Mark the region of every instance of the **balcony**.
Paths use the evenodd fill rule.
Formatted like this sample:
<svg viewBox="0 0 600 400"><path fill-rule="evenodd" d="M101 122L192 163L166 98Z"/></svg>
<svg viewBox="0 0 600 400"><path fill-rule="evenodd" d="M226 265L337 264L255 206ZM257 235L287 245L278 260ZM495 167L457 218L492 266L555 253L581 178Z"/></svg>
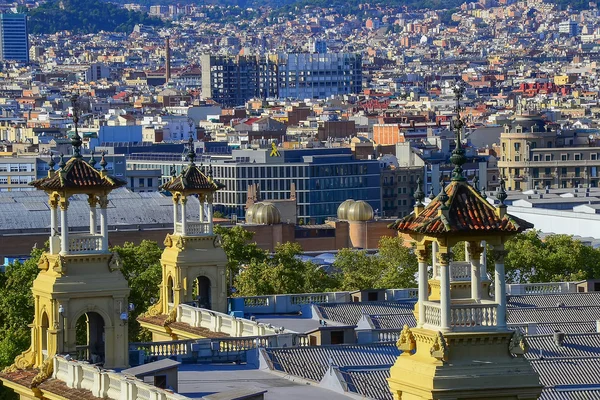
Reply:
<svg viewBox="0 0 600 400"><path fill-rule="evenodd" d="M104 251L102 247L102 235L96 234L82 233L84 234L68 234L68 246L67 248L68 254L86 254L103 253ZM50 236L52 254L59 254L61 247L61 236Z"/></svg>
<svg viewBox="0 0 600 400"><path fill-rule="evenodd" d="M187 222L186 231L186 236L199 236L210 235L210 223L194 222ZM175 223L175 234L183 234L183 228L182 223Z"/></svg>
<svg viewBox="0 0 600 400"><path fill-rule="evenodd" d="M489 330L494 330L498 328L497 313L498 304L490 301L481 301L481 303L453 303L450 307L450 319L449 323L451 331ZM440 330L442 326L441 319L441 306L439 302L425 301L425 329Z"/></svg>

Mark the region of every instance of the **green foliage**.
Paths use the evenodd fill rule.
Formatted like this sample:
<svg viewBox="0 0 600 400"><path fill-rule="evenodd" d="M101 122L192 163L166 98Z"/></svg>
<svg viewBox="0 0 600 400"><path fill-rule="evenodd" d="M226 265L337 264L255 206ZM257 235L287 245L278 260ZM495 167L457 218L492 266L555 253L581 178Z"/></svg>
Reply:
<svg viewBox="0 0 600 400"><path fill-rule="evenodd" d="M32 10L29 14L29 29L32 34L49 34L65 30L71 31L75 33L96 33L102 30L112 32L131 32L136 24L140 24L160 27L167 25L164 21L141 12L126 10L114 4L96 0L51 0Z"/></svg>
<svg viewBox="0 0 600 400"><path fill-rule="evenodd" d="M223 248L228 258L227 271L229 283L231 288L235 276L239 273L240 267L247 265L252 262L260 262L265 260L267 256L267 252L259 248L257 244L251 240L255 234L247 230L240 226L235 226L231 228L226 228L219 225L215 225L214 230L215 234L220 235Z"/></svg>
<svg viewBox="0 0 600 400"><path fill-rule="evenodd" d="M29 259L22 263L17 262L8 266L4 273L0 275L0 367L5 367L11 364L16 356L29 347L31 335L29 325L34 319L34 302L31 290L32 284L38 272L37 264L42 254L45 249L34 248Z"/></svg>
<svg viewBox="0 0 600 400"><path fill-rule="evenodd" d="M364 251L358 251L350 249L342 249L337 253L334 263L334 267L337 271L337 278L340 283L339 290L359 290L385 288L401 288L416 287L415 277L418 267L417 259L412 249L404 246L402 238L396 237L383 237L379 243L379 255L369 255Z"/></svg>
<svg viewBox="0 0 600 400"><path fill-rule="evenodd" d="M600 250L588 246L568 235L547 235L543 241L539 236L539 232L532 230L516 236L507 242L506 246L507 254L505 262L507 281L516 283L537 282L551 282L568 280L595 279L600 276Z"/></svg>
<svg viewBox="0 0 600 400"><path fill-rule="evenodd" d="M235 278L235 285L239 296L249 296L294 293L304 293L321 292L331 290L332 285L336 282L317 266L312 263L300 260L296 257L301 254L302 250L299 244L289 242L277 246L273 255L260 260L256 258L250 261L246 268Z"/></svg>
<svg viewBox="0 0 600 400"><path fill-rule="evenodd" d="M159 297L159 284L162 279L162 269L160 264L160 260L163 250L155 241L143 240L140 244L136 245L130 242L126 242L123 246L114 246L111 251L117 252L123 261L122 273L127 280L130 288L129 302L135 304L135 309L130 313L129 324L129 341L134 342L151 340L149 333L141 328L137 321L137 317L148 309Z"/></svg>

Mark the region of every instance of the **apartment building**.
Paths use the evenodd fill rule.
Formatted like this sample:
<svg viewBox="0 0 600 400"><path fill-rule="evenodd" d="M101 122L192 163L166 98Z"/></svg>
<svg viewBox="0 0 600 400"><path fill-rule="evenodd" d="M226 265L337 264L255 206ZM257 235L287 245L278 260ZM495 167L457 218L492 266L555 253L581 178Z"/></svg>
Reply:
<svg viewBox="0 0 600 400"><path fill-rule="evenodd" d="M600 178L600 148L596 143L595 135L590 136L586 131L579 132L575 130L559 130L546 124L539 116L518 116L511 125L505 125L505 131L501 133L498 166L501 174L506 180L508 188L515 190L526 190L538 188L572 188L581 185L589 187L599 187L598 182Z"/></svg>

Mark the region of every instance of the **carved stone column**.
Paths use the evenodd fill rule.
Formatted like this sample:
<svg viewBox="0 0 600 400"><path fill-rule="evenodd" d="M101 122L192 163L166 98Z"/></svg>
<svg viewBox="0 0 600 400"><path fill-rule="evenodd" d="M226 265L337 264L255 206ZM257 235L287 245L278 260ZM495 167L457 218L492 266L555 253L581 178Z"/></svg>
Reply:
<svg viewBox="0 0 600 400"><path fill-rule="evenodd" d="M419 304L418 309L419 315L418 326L421 327L425 324L425 303L428 299L428 281L427 264L426 260L427 258L427 254L425 246L419 246L416 252L418 259L418 298Z"/></svg>
<svg viewBox="0 0 600 400"><path fill-rule="evenodd" d="M498 246L494 246L495 266L495 301L498 305L497 312L497 324L499 328L506 328L506 293L505 272L504 259L506 255L503 244Z"/></svg>
<svg viewBox="0 0 600 400"><path fill-rule="evenodd" d="M438 258L440 278L440 296L441 318L441 330L444 332L450 331L451 325L451 304L450 281L450 270L449 272L450 255L447 248L443 247L440 247L438 253Z"/></svg>

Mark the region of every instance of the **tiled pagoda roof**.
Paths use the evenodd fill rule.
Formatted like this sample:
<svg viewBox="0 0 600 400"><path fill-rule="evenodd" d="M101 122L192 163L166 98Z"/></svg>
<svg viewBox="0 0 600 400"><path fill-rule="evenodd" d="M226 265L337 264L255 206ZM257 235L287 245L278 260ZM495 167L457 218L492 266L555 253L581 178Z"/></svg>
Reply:
<svg viewBox="0 0 600 400"><path fill-rule="evenodd" d="M514 216L507 214L500 218L496 211L496 208L483 198L479 192L465 181L455 181L451 182L446 189L448 199L446 203L447 211L441 212L443 205L440 194L428 204L419 215L413 213L392 223L389 227L403 233L416 233L434 235L441 235L451 233L490 235L501 233L519 233L530 228L534 228L532 224Z"/></svg>
<svg viewBox="0 0 600 400"><path fill-rule="evenodd" d="M64 166L51 176L42 178L31 182L30 185L42 190L49 191L71 189L80 189L84 190L91 189L99 189L112 190L126 185L126 182L120 179L103 174L87 162L80 157L72 157Z"/></svg>
<svg viewBox="0 0 600 400"><path fill-rule="evenodd" d="M172 192L195 191L215 191L225 186L220 183L205 175L196 165L192 163L180 174L171 178L171 180L162 186L162 189Z"/></svg>

